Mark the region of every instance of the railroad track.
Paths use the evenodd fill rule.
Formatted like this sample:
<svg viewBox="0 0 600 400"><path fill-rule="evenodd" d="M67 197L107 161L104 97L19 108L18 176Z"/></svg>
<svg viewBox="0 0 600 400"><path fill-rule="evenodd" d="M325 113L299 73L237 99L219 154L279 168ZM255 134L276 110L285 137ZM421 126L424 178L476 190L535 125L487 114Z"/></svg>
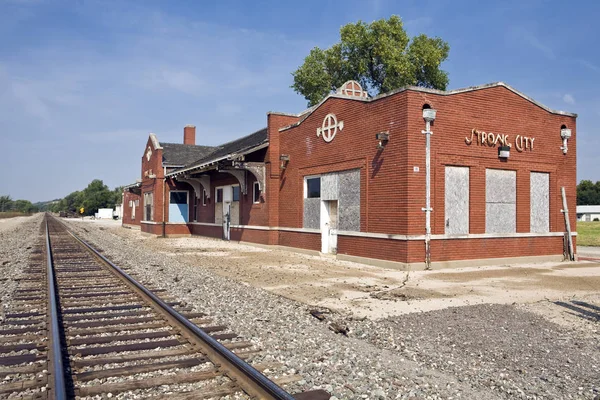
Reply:
<svg viewBox="0 0 600 400"><path fill-rule="evenodd" d="M279 375L268 379L261 371L277 370L276 363L249 364L245 361L259 352L249 341L244 340L224 326L215 325L209 316L198 312L159 288L143 286L125 271L109 261L99 252L67 230L63 224L47 215L42 228L46 238L33 249L29 265L24 271L9 310L0 326L0 398L56 399L79 398L126 398L204 399L209 398L327 400L331 395L321 390L290 395L281 386L303 379L297 375Z"/></svg>

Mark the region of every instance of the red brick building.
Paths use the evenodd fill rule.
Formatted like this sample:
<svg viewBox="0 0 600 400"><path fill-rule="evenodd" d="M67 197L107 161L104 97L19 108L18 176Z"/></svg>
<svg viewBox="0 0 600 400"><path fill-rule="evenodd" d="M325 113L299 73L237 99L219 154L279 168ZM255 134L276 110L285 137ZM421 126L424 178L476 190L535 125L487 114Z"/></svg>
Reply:
<svg viewBox="0 0 600 400"><path fill-rule="evenodd" d="M266 128L218 147L195 146L195 127L184 128L184 144L162 144L151 133L142 158L142 181L125 189L123 224L140 225L143 232L159 236L199 235L284 246L335 254L340 258L400 267L444 266L515 261L562 259L567 239L561 188L565 190L574 254L576 223L576 115L548 108L501 82L447 92L410 86L370 99L355 81L349 83L314 107L296 115L268 112Z"/></svg>

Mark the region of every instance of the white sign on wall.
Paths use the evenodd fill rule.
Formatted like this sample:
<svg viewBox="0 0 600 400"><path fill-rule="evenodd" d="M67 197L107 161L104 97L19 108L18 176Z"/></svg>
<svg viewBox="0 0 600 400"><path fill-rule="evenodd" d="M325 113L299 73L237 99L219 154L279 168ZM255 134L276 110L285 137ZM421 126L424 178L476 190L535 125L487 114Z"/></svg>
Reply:
<svg viewBox="0 0 600 400"><path fill-rule="evenodd" d="M331 142L334 138L339 128L340 132L343 129L344 125L343 121L337 121L335 114L327 114L324 119L321 127L317 128L317 137L322 135L325 142Z"/></svg>

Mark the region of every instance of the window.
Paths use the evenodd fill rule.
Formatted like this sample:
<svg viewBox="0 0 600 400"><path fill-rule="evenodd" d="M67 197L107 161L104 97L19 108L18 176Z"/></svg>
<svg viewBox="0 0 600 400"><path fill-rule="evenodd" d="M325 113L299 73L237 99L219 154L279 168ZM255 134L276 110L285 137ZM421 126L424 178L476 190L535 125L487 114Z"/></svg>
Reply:
<svg viewBox="0 0 600 400"><path fill-rule="evenodd" d="M499 234L516 232L516 171L491 169L486 169L486 233L495 233Z"/></svg>
<svg viewBox="0 0 600 400"><path fill-rule="evenodd" d="M187 198L188 193L184 191L171 191L170 194L170 204L188 204L188 196Z"/></svg>
<svg viewBox="0 0 600 400"><path fill-rule="evenodd" d="M320 177L315 177L317 178L307 178L306 181L306 197L309 198L320 198L321 194L321 181Z"/></svg>
<svg viewBox="0 0 600 400"><path fill-rule="evenodd" d="M233 193L232 194L232 201L240 201L240 187L238 186L233 186L232 189Z"/></svg>
<svg viewBox="0 0 600 400"><path fill-rule="evenodd" d="M539 233L548 233L550 229L549 225L550 215L549 191L550 191L549 173L530 172L530 232Z"/></svg>
<svg viewBox="0 0 600 400"><path fill-rule="evenodd" d="M131 220L135 220L136 211L136 207L133 206L134 203L131 199L130 201L131 215Z"/></svg>
<svg viewBox="0 0 600 400"><path fill-rule="evenodd" d="M133 207L133 200L129 200L129 206L130 208Z"/></svg>
<svg viewBox="0 0 600 400"><path fill-rule="evenodd" d="M260 189L259 182L254 182L253 187L253 203L259 203L260 201L260 197L261 193Z"/></svg>
<svg viewBox="0 0 600 400"><path fill-rule="evenodd" d="M193 197L194 201L193 218L194 221L197 222L197 212L198 200L195 196Z"/></svg>
<svg viewBox="0 0 600 400"><path fill-rule="evenodd" d="M202 206L206 206L207 202L207 193L205 189L203 189L202 196Z"/></svg>
<svg viewBox="0 0 600 400"><path fill-rule="evenodd" d="M139 206L139 199L136 199L135 202L135 206Z"/></svg>
<svg viewBox="0 0 600 400"><path fill-rule="evenodd" d="M222 203L223 201L223 188L217 188L216 191L216 203Z"/></svg>
<svg viewBox="0 0 600 400"><path fill-rule="evenodd" d="M469 173L470 171L468 167L445 166L445 234L469 234Z"/></svg>
<svg viewBox="0 0 600 400"><path fill-rule="evenodd" d="M144 193L144 220L147 221L152 221L153 219L153 193L151 192L146 192L148 193Z"/></svg>

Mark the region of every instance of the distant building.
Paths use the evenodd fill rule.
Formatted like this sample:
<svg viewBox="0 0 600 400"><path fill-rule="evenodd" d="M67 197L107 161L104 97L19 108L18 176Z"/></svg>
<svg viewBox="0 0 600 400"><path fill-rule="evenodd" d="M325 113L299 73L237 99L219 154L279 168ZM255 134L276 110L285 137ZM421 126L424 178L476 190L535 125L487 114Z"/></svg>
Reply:
<svg viewBox="0 0 600 400"><path fill-rule="evenodd" d="M600 205L578 205L576 209L577 217L577 221L593 221L596 219L600 220Z"/></svg>

